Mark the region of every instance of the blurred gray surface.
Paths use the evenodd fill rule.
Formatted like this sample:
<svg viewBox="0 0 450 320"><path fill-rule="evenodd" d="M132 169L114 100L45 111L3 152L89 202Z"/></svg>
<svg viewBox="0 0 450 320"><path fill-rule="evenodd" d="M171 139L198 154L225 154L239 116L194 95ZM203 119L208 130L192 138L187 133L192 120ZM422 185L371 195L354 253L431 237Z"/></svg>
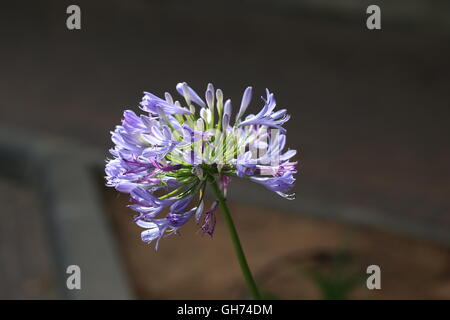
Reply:
<svg viewBox="0 0 450 320"><path fill-rule="evenodd" d="M96 164L94 159L101 159L94 149L83 147L74 142L59 138L45 137L15 130L7 127L0 127L0 174L16 180L6 181L1 180L0 189L2 210L0 216L2 231L0 265L0 276L5 278L0 283L0 292L6 290L6 298L58 298L81 299L129 299L133 297L123 263L116 247L116 240L98 196L97 178L92 174ZM69 290L65 283L69 275L65 272L70 265L80 266L81 272L81 290ZM32 288L34 280L34 286L45 285L51 288ZM22 161L11 161L11 154ZM27 187L16 187L17 180ZM8 140L7 133L13 135Z"/></svg>
<svg viewBox="0 0 450 320"><path fill-rule="evenodd" d="M40 209L40 204L35 193L31 188L9 179L0 178L0 201L1 205L0 224L0 299L50 299L59 297L54 274L54 260L52 256L50 241L44 217Z"/></svg>
<svg viewBox="0 0 450 320"><path fill-rule="evenodd" d="M0 35L3 45L0 57L2 80L0 87L0 122L32 131L70 138L103 149L105 157L111 144L109 133L120 120L124 108L136 110L144 89L161 95L166 89L175 92L176 82L187 81L200 91L211 81L224 90L226 96L234 99L236 108L245 85L253 84L256 94L249 112L255 111L260 104L259 97L266 86L276 93L280 107L287 107L292 116L288 124L288 145L299 150L300 171L296 190L302 197L385 213L401 220L417 219L427 225L450 226L450 180L448 140L450 129L448 125L449 110L450 38L438 28L431 32L399 27L388 19L380 32L370 32L365 28L364 13L360 22L320 19L320 14L306 17L296 11L278 10L282 5L257 4L253 1L228 4L173 1L89 2L81 1L83 27L81 31L68 31L65 27L65 8L69 2L55 1L46 5L31 4L23 8L13 4L2 12ZM297 201L298 208L302 210L302 201Z"/></svg>

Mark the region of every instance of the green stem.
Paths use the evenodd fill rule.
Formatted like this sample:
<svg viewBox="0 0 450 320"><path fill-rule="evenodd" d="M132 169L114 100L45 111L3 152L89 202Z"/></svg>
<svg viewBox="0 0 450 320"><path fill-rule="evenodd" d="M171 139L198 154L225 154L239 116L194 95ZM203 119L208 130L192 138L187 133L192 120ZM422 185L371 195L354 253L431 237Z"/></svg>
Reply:
<svg viewBox="0 0 450 320"><path fill-rule="evenodd" d="M256 300L260 300L261 298L260 294L247 262L235 227L227 205L226 200L223 195L218 186L213 176L209 176L208 180L211 186L213 193L218 201L229 231L230 236L242 271L245 281L252 296Z"/></svg>

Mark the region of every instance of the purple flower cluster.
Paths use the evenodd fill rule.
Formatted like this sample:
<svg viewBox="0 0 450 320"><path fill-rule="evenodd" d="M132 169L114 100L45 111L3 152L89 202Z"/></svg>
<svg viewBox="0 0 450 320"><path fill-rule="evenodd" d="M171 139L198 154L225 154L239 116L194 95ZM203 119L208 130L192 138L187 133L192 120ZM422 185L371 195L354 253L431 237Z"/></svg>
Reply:
<svg viewBox="0 0 450 320"><path fill-rule="evenodd" d="M138 115L129 109L124 112L122 123L112 133L112 140L115 145L110 151L112 158L108 160L105 168L107 185L130 195L132 203L129 207L138 213L135 218L136 224L145 229L141 234L142 240L149 243L156 239L156 248L160 239L173 234L193 216L203 232L212 235L215 228L216 219L215 215L218 205L217 200L213 201L210 209L203 213L205 204L204 198L207 181L217 181L224 195L232 177L241 177L258 183L287 199L294 199L294 194L289 192L295 181L296 163L289 160L296 154L295 150L283 151L286 143L286 131L282 126L289 118L286 109L275 111L276 103L274 95L267 90L262 109L255 115L251 114L243 118L252 96L252 88L248 87L244 92L238 113L231 124L232 100L224 100L221 89L214 90L213 84L208 84L204 100L184 82L176 86L177 91L184 99L184 106L167 92L162 99L146 91L140 105L145 114Z"/></svg>

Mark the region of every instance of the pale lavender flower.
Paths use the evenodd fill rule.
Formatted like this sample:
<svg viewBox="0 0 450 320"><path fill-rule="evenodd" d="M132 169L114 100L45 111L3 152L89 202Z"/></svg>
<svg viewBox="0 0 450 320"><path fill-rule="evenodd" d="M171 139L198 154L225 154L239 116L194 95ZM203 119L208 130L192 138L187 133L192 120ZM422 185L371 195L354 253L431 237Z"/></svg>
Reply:
<svg viewBox="0 0 450 320"><path fill-rule="evenodd" d="M287 113L287 109L282 109L276 112L272 112L276 106L275 98L273 93L266 89L266 99L263 98L265 104L261 111L256 115L250 115L243 121L238 124L238 126L253 125L261 125L269 127L273 127L278 129L283 132L287 131L281 126L288 121L290 117Z"/></svg>
<svg viewBox="0 0 450 320"><path fill-rule="evenodd" d="M145 114L138 115L129 109L124 112L122 123L111 133L114 146L110 151L112 158L108 160L105 168L107 185L129 195L132 203L128 206L137 213L135 220L136 224L145 229L141 234L142 240L149 243L156 240L157 245L161 238L174 234L193 216L203 232L212 235L216 224L217 198L213 201L209 210L204 213L206 183L208 179L217 181L225 197L232 177L240 177L258 183L287 199L294 199L294 194L290 192L295 182L296 162L290 160L296 153L295 149L284 151L286 140L286 131L282 126L289 118L286 108L275 112L276 103L274 95L267 90L261 111L255 115L243 116L251 101L252 93L251 86L245 89L237 114L232 124L232 103L229 99L224 102L223 92L209 83L203 100L187 83L182 82L175 87L184 100L185 106L166 92L163 99L145 91L140 105Z"/></svg>

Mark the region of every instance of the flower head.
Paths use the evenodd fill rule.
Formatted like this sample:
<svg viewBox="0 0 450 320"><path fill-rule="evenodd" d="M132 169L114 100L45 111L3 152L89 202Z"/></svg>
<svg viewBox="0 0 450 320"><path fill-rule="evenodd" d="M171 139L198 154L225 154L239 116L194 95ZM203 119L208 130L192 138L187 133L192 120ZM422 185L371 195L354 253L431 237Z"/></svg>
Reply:
<svg viewBox="0 0 450 320"><path fill-rule="evenodd" d="M297 163L289 160L296 154L295 150L284 151L286 142L286 131L282 126L289 118L286 109L275 111L276 103L274 95L267 89L261 110L255 115L244 116L252 98L252 87L245 89L239 109L235 117L232 117L232 103L229 99L224 102L223 92L219 89L215 90L212 84L208 84L203 100L187 83L183 82L175 87L185 101L179 103L168 92L163 99L145 91L140 105L145 114L138 115L129 109L124 112L122 122L111 134L115 146L110 151L112 158L107 160L105 169L107 185L121 192L129 194L132 202L128 207L137 212L135 219L136 224L146 229L141 235L143 241L148 242L155 240L158 247L159 239L175 233L193 216L199 225L203 219L200 230L210 235L214 233L218 201L214 201L210 209L203 214L205 189L208 181L217 181L225 197L232 176L251 180L262 185L287 199L294 199L294 194L290 192L294 183Z"/></svg>

